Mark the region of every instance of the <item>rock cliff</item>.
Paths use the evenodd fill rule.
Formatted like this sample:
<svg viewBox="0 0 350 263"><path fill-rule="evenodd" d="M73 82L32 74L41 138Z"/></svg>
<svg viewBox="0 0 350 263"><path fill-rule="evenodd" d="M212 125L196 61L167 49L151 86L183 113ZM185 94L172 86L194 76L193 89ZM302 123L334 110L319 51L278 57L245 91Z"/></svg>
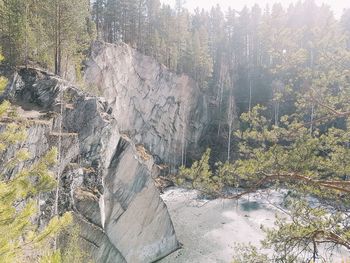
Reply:
<svg viewBox="0 0 350 263"><path fill-rule="evenodd" d="M160 64L154 59L139 53L125 44L110 44L98 42L93 45L91 58L87 63L85 74L85 80L88 86L97 88L107 100L113 109L112 114L118 121L119 128L131 137L135 143L141 143L155 156L160 158L163 162L177 166L183 164L186 158L194 157L198 152L198 143L208 121L206 97L193 80L184 75L180 76L168 71L166 67Z"/></svg>
<svg viewBox="0 0 350 263"><path fill-rule="evenodd" d="M72 211L81 227L84 244L98 262L153 262L176 250L179 246L167 208L160 197L153 179L159 175L161 168L160 163L169 163L174 166L184 163L187 156L193 156L198 150L197 145L207 121L205 96L190 78L172 73L149 57L140 54L124 44L114 45L96 42L92 50L92 57L87 63L85 78L87 85L96 86L104 97L91 96L58 77L45 71L33 68L23 68L14 74L5 92L0 99L8 99L14 104L28 129L28 139L21 146L29 149L33 157L26 165L31 164L52 147L59 147L61 160L57 168L59 179L59 212ZM43 224L53 215L54 192L41 198L39 222ZM2 160L8 159L18 146L14 146L2 156ZM7 125L5 120L0 120L0 130Z"/></svg>
<svg viewBox="0 0 350 263"><path fill-rule="evenodd" d="M77 89L68 83L48 73L32 69L24 69L16 73L4 96L18 106L19 113L28 126L28 138L22 147L27 147L33 156L32 163L52 147L60 145L57 141L61 140L61 163L58 168L60 176L59 212L72 210L80 223L85 244L99 262L152 262L167 255L176 249L178 245L173 226L166 207L161 199L152 179L157 173L157 167L154 163L152 156L143 151L124 135L120 135L117 121L110 115L108 104L101 98L91 97ZM42 200L40 220L44 221L53 214L53 195ZM15 147L7 151L7 155L15 151ZM4 127L6 123L2 121L0 126Z"/></svg>

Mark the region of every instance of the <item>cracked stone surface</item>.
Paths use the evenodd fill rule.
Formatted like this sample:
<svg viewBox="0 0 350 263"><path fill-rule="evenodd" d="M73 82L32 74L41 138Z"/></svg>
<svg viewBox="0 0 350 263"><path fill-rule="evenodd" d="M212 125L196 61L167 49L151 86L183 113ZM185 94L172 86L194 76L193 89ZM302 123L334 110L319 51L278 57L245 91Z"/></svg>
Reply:
<svg viewBox="0 0 350 263"><path fill-rule="evenodd" d="M179 247L173 225L166 207L153 183L152 177L157 176L158 169L152 156L145 158L144 153L140 152L132 139L120 135L119 121L110 112L111 108L107 101L101 98L91 97L77 89L71 84L53 75L43 71L29 68L21 70L15 74L2 98L9 99L12 103L21 107L22 116L29 120L29 136L24 144L32 154L33 158L27 165L34 162L51 147L58 145L58 137L62 138L61 156L63 157L60 172L60 185L59 208L60 212L72 210L81 226L82 236L85 241L85 245L97 262L153 262L167 255ZM40 221L44 224L53 213L53 193L42 198L40 209ZM8 150L3 157L9 156L16 150L17 146ZM0 130L4 128L7 124L1 124ZM62 130L58 130L62 123Z"/></svg>
<svg viewBox="0 0 350 263"><path fill-rule="evenodd" d="M98 42L93 46L91 59L87 63L85 78L86 86L92 86L99 89L111 106L112 114L117 120L121 131L129 135L135 143L142 143L153 155L158 157L166 163L177 165L182 163L184 156L198 158L198 143L208 121L206 98L195 82L185 75L180 76L168 71L165 66L158 63L152 58L139 53L125 44L109 44Z"/></svg>

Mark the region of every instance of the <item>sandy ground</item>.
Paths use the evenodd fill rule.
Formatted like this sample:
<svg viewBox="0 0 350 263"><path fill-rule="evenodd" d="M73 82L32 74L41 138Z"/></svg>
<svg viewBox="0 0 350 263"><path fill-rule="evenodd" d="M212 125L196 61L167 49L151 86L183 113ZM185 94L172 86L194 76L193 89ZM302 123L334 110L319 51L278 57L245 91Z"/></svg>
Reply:
<svg viewBox="0 0 350 263"><path fill-rule="evenodd" d="M174 224L179 241L183 244L183 248L177 251L158 262L164 263L215 263L231 262L234 252L235 243L249 243L259 246L261 241L264 237L264 233L261 229L261 225L268 227L273 227L276 213L283 215L283 211L279 210L283 199L283 194L274 192L272 193L261 192L242 199L238 201L232 200L205 200L198 198L198 194L196 191L173 188L170 188L161 196L167 205ZM338 258L335 262L342 262Z"/></svg>

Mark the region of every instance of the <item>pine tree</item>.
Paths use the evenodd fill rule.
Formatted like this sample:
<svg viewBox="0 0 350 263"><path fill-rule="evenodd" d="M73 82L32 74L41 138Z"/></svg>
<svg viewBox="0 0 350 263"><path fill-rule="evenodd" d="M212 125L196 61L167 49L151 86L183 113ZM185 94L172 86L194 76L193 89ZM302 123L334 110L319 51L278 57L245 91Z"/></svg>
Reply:
<svg viewBox="0 0 350 263"><path fill-rule="evenodd" d="M1 32L0 45L2 46L4 55L11 64L15 64L24 60L25 39L26 31L25 33L26 25L26 4L24 0L2 0L0 3L0 28Z"/></svg>
<svg viewBox="0 0 350 263"><path fill-rule="evenodd" d="M86 0L74 0L70 1L66 0L55 0L53 7L49 9L49 12L47 13L46 22L52 25L51 27L53 30L51 34L53 40L55 64L55 73L59 75L68 67L62 63L68 63L70 56L78 54L80 49L84 48L84 44L88 41L87 28L87 24L86 20L89 16L89 7Z"/></svg>
<svg viewBox="0 0 350 263"><path fill-rule="evenodd" d="M147 10L147 27L146 31L147 33L146 35L145 54L155 57L159 56L158 55L158 52L160 40L159 31L159 18L160 8L161 4L159 0L149 0L146 2Z"/></svg>
<svg viewBox="0 0 350 263"><path fill-rule="evenodd" d="M92 12L92 16L96 26L97 35L97 39L102 39L103 29L103 25L104 19L106 19L105 14L106 16L105 9L105 4L106 6L105 0L97 0L93 2ZM110 2L108 7L113 7L111 2L109 1Z"/></svg>
<svg viewBox="0 0 350 263"><path fill-rule="evenodd" d="M350 9L346 9L343 14L341 18L341 25L344 31L346 32L348 40L347 41L347 48L350 49Z"/></svg>
<svg viewBox="0 0 350 263"><path fill-rule="evenodd" d="M118 40L119 40L120 29L119 28L120 22L117 15L118 13L118 1L116 0L108 0L106 3L105 12L103 13L104 15L104 20L103 18L104 23L105 39L108 42L113 43Z"/></svg>
<svg viewBox="0 0 350 263"><path fill-rule="evenodd" d="M278 122L269 115L266 107L257 106L241 116L241 129L234 134L239 143L239 159L232 163L218 164L217 169L205 173L203 178L194 170L186 170L182 176L191 175L196 181L203 182L199 187L202 192L226 198L237 198L260 189L272 187L289 189L287 204L290 220L277 219L275 229L265 229L267 236L262 246L275 252L271 256L261 255L253 248L243 249L245 257L260 258L267 262L306 262L316 262L320 255L320 247L326 245L330 248L342 247L350 251L348 216L350 186L348 176L350 169L349 135L350 107L348 99L350 84L348 68L350 57L346 47L346 38L336 24L330 19L324 32L314 29L314 40L318 51L311 66L308 60L308 54L300 45L300 39L298 35L293 38L288 34L276 30L270 43L274 60L270 68L273 79L278 79L287 91L279 93L280 99L290 100L293 106L285 116L277 115ZM227 195L220 190L221 185L241 186L245 189L238 195ZM275 7L272 19L282 22L280 14L280 9ZM201 166L205 167L210 160L206 157L201 160L207 162ZM283 24L275 24L276 28L283 28ZM316 198L317 202L310 202L310 197ZM213 187L213 181L218 188ZM284 52L285 47L288 53Z"/></svg>

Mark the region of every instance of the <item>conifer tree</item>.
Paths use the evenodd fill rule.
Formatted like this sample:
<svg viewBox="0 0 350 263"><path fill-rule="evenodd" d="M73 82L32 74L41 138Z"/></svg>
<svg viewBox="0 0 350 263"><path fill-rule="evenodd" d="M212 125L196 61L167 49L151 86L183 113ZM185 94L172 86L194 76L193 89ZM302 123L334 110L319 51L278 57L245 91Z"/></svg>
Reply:
<svg viewBox="0 0 350 263"><path fill-rule="evenodd" d="M274 61L271 70L272 76L280 81L285 88L285 92L279 93L280 99L290 100L293 106L285 116L278 115L278 123L269 115L266 107L257 106L241 116L241 129L234 133L239 144L239 158L232 163L218 164L216 171L196 172L196 166L189 170L183 168L181 175L185 180L201 182L200 186L191 184L205 193L232 199L266 188L288 189L289 193L285 203L289 220L278 218L274 229L264 229L268 235L262 244L266 248L275 252L270 256L258 254L257 249L248 247L242 251L246 258L265 259L260 262L316 262L322 258L321 246L331 250L341 247L350 251L349 235L350 231L348 218L350 185L348 176L350 171L349 132L350 105L347 98L350 90L350 81L348 68L350 57L346 47L346 39L334 23L330 22L323 33L318 35L315 41L319 52L310 67L306 50L295 44L288 33L283 36L283 32L275 32L275 37L280 41L272 40ZM221 187L227 185L244 188L241 193L232 195L223 193ZM206 153L202 159L204 163L199 167L207 167L209 160ZM238 256L235 262L241 262L242 257ZM288 55L283 51L284 47L288 47ZM311 197L318 201L311 202Z"/></svg>
<svg viewBox="0 0 350 263"><path fill-rule="evenodd" d="M68 62L70 56L79 54L79 50L84 50L84 45L88 42L87 21L86 19L89 17L89 7L86 0L74 0L70 1L66 0L55 0L53 5L48 8L48 12L46 14L45 22L51 25L51 29L48 33L53 41L54 57L54 63L55 73L59 75L68 67L62 63Z"/></svg>
<svg viewBox="0 0 350 263"><path fill-rule="evenodd" d="M18 61L23 62L24 51L25 45L24 46L26 31L25 33L26 25L26 5L24 0L2 0L0 3L0 28L1 32L0 45L2 46L2 50L8 61L15 65Z"/></svg>

